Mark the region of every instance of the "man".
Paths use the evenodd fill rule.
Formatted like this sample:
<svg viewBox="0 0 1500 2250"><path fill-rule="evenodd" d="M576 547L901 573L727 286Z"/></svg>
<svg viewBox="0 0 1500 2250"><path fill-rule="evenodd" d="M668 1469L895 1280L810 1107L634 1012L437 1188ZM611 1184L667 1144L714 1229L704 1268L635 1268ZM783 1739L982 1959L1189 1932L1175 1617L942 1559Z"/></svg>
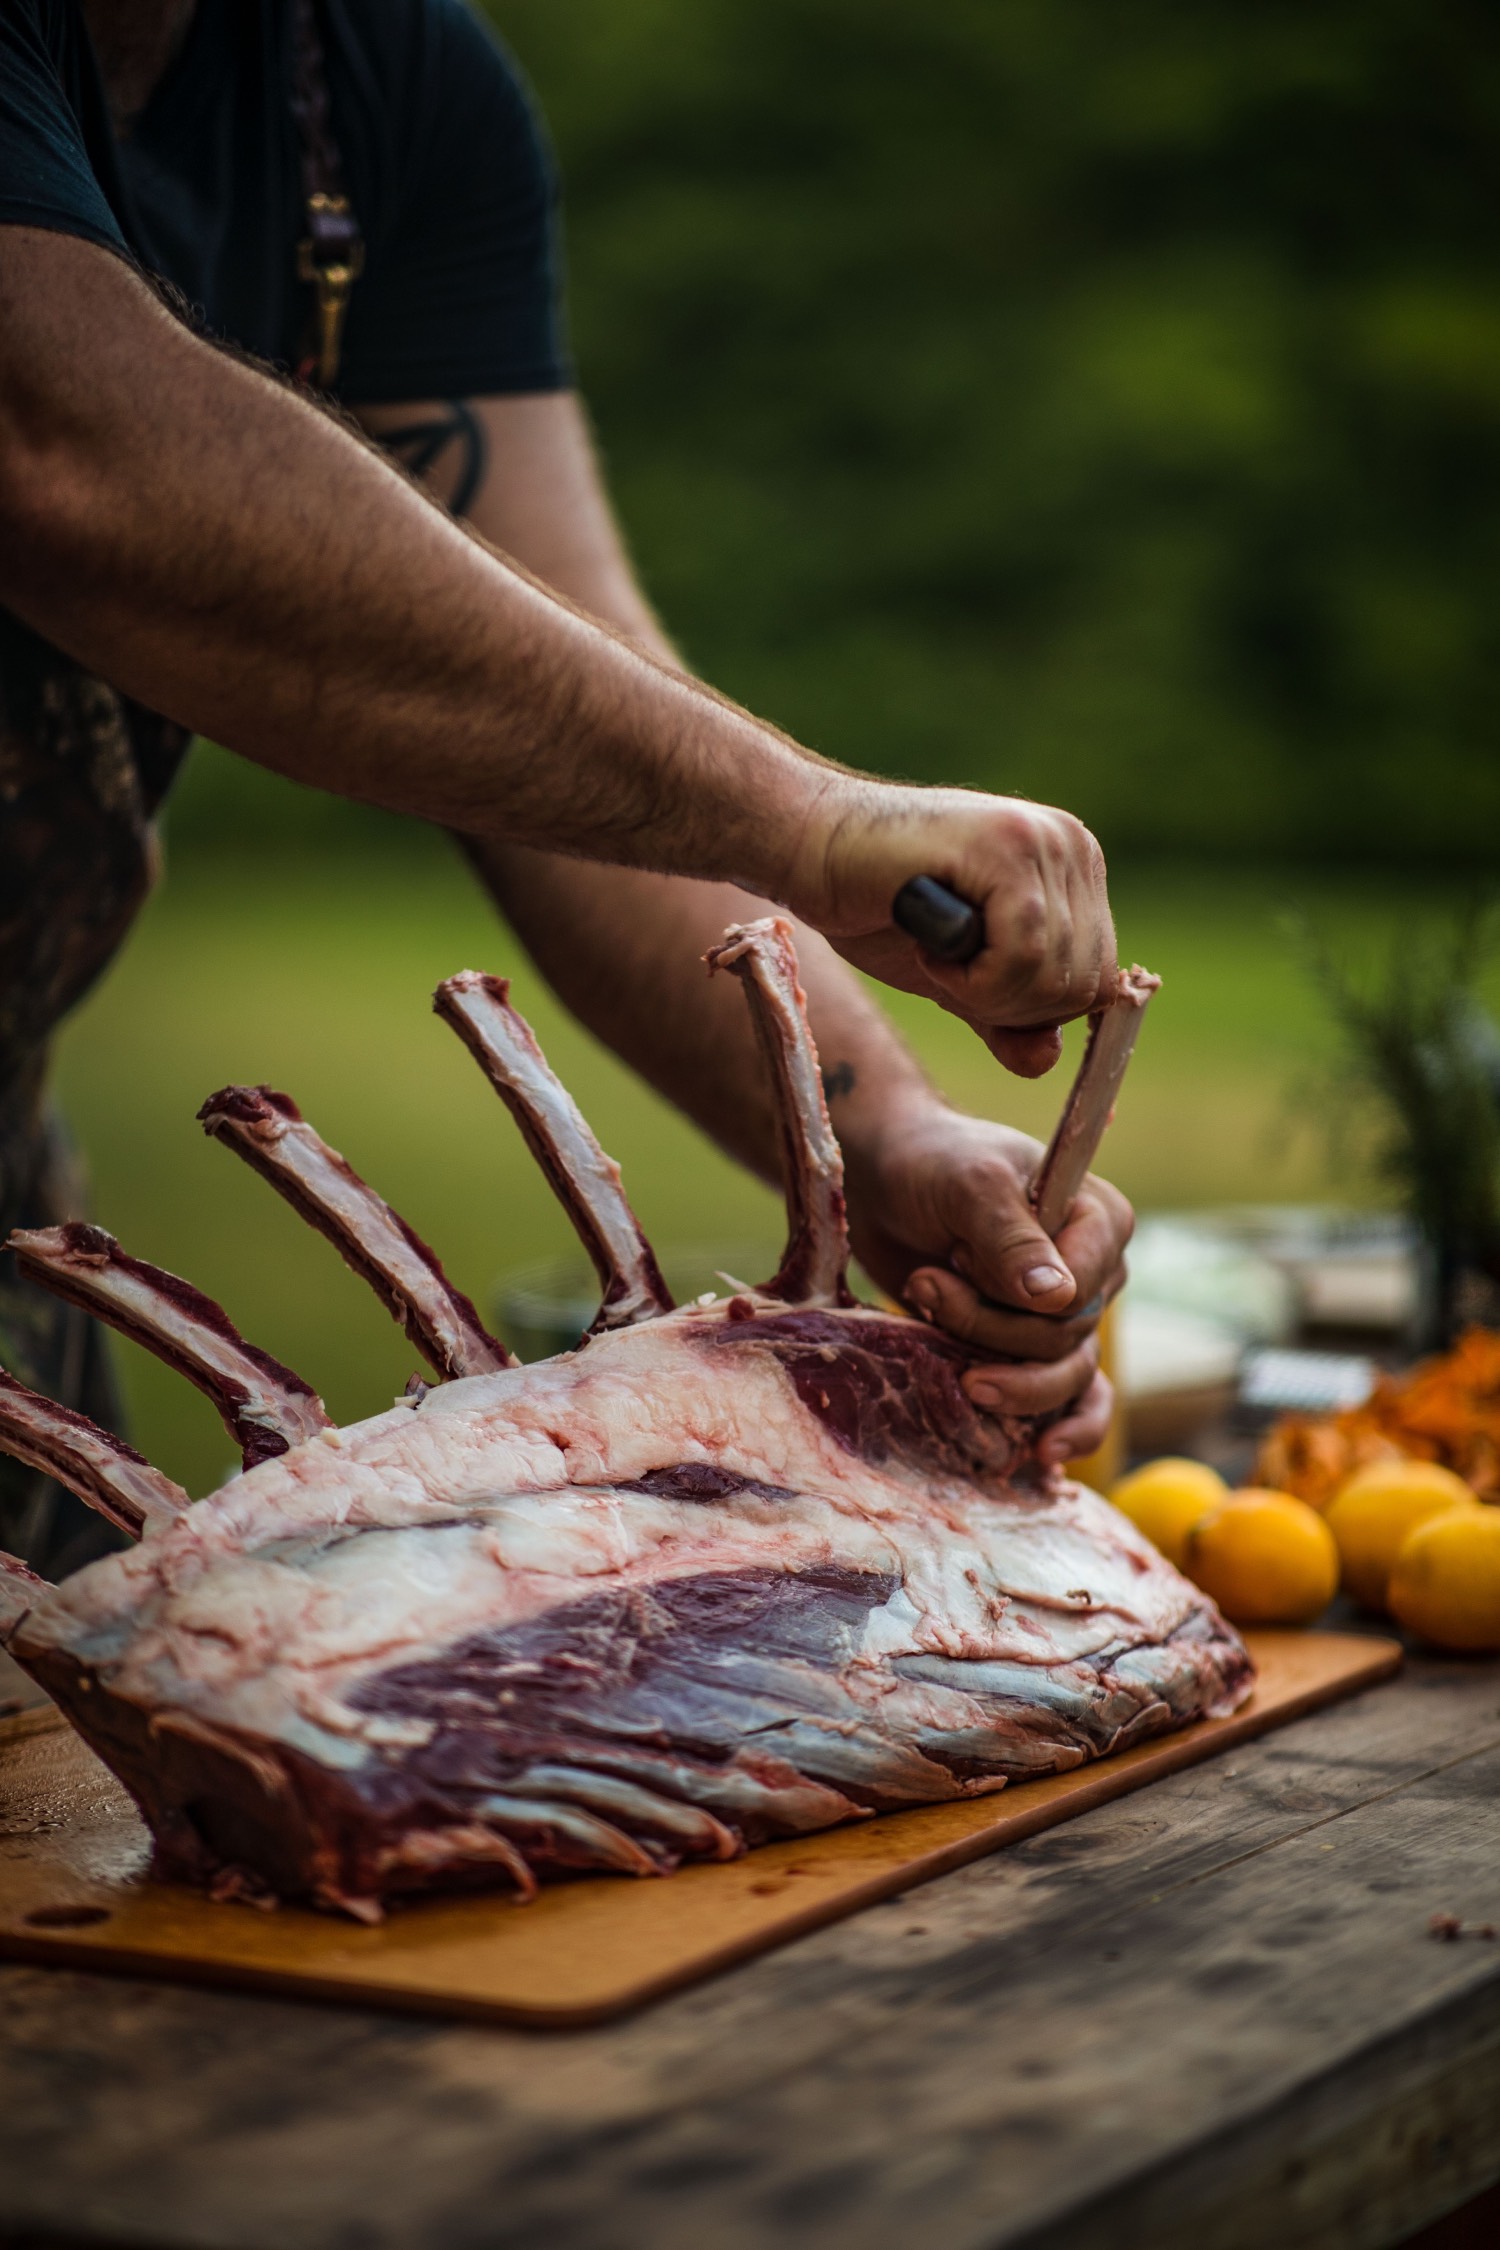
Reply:
<svg viewBox="0 0 1500 2250"><path fill-rule="evenodd" d="M1035 1143L946 1107L848 969L849 962L963 1015L1011 1070L1035 1075L1056 1059L1059 1026L1112 990L1114 947L1098 847L1069 815L1000 798L881 784L820 760L687 677L635 583L605 499L560 334L551 173L537 120L513 67L461 0L8 0L0 16L0 606L0 1226L54 1217L72 1201L44 1115L47 1039L120 941L152 878L152 816L193 731L304 782L442 823L457 835L544 974L579 1016L745 1163L776 1177L774 1126L742 1012L695 960L725 923L776 902L793 913L864 1266L915 1309L995 1356L965 1379L976 1404L1007 1412L1068 1410L1046 1442L1057 1460L1101 1435L1109 1397L1097 1370L1097 1311L1120 1283L1129 1207L1093 1182L1054 1246L1025 1205ZM97 1338L0 1269L0 1360L53 1395L109 1412ZM986 942L967 966L939 965L892 924L892 898L916 874L935 875L981 910ZM84 1551L54 1498L31 1489L0 1502L0 1540L58 1568ZM346 420L285 378L293 368L337 403Z"/></svg>

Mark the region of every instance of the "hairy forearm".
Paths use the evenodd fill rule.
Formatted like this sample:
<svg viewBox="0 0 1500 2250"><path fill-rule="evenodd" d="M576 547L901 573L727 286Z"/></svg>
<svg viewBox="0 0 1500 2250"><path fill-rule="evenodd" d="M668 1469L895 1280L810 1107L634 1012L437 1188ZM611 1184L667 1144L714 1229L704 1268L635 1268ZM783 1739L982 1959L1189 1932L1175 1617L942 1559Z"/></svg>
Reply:
<svg viewBox="0 0 1500 2250"><path fill-rule="evenodd" d="M447 519L369 448L308 402L188 334L119 260L67 237L0 229L0 599L74 656L147 704L296 779L485 836L495 833L630 864L739 879L776 896L810 811L835 771L570 606Z"/></svg>
<svg viewBox="0 0 1500 2250"><path fill-rule="evenodd" d="M765 912L765 903L731 886L666 879L632 870L594 867L521 847L475 847L480 870L533 960L571 1012L726 1150L771 1183L779 1177L779 1141L763 1060L755 1044L742 994L730 978L709 978L701 959L729 923ZM798 927L798 957L836 1128L852 1162L904 1106L938 1099L892 1026L851 972L813 931Z"/></svg>
<svg viewBox="0 0 1500 2250"><path fill-rule="evenodd" d="M686 668L642 590L606 492L594 436L582 399L573 391L466 399L436 399L351 408L360 426L407 467L447 509L466 518L483 538L577 608L602 621L674 671Z"/></svg>
<svg viewBox="0 0 1500 2250"><path fill-rule="evenodd" d="M118 688L269 767L328 790L441 822L471 837L516 841L609 863L735 883L788 906L870 974L939 999L971 1022L1013 1068L1035 1074L1057 1057L1057 1023L1094 1008L1116 983L1113 933L1098 845L1070 814L1005 798L879 782L820 760L548 589L452 521L358 436L273 380L186 333L122 261L68 237L0 227L0 602ZM937 961L894 924L891 902L917 874L938 878L976 909L983 942L964 963Z"/></svg>
<svg viewBox="0 0 1500 2250"><path fill-rule="evenodd" d="M780 1147L763 1064L738 987L725 978L709 980L701 957L730 923L764 914L766 902L736 887L599 867L530 849L493 843L470 846L479 869L540 969L573 1012L726 1150L770 1182L776 1181ZM576 397L473 401L463 414L482 441L484 473L471 480L470 509L475 527L572 600L675 669L682 663L640 588L605 493L586 418ZM798 953L837 1125L850 1146L875 1134L877 1121L906 1096L934 1099L914 1061L856 976L815 932L799 927ZM435 402L362 411L360 420L377 436L455 426L454 410ZM450 498L453 461L438 457L432 488Z"/></svg>

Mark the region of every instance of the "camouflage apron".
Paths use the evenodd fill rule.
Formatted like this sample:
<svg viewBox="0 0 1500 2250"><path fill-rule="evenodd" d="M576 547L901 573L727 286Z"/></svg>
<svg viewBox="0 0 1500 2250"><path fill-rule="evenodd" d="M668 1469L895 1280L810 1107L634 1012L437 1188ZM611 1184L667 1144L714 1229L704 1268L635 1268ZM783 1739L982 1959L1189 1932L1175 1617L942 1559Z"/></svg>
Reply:
<svg viewBox="0 0 1500 2250"><path fill-rule="evenodd" d="M0 1241L14 1228L84 1215L82 1174L46 1095L50 1044L53 1030L107 966L151 888L159 862L153 815L187 747L187 733L137 707L0 611ZM121 1411L103 1333L88 1317L20 1279L11 1256L0 1254L0 1365L28 1384L118 1431ZM109 1527L49 1479L0 1454L0 1545L57 1578L120 1541Z"/></svg>

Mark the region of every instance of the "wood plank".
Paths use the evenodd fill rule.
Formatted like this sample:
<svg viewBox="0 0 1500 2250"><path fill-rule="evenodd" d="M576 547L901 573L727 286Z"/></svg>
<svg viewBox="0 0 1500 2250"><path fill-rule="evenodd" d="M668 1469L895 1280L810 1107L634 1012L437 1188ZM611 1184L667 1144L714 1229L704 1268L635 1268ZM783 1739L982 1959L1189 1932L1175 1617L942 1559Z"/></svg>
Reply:
<svg viewBox="0 0 1500 2250"><path fill-rule="evenodd" d="M0 1723L19 1712L48 1706L48 1699L44 1693L4 1650L0 1650Z"/></svg>
<svg viewBox="0 0 1500 2250"><path fill-rule="evenodd" d="M1268 1632L1250 1636L1259 1679L1242 1709L1073 1770L1012 1786L993 1796L928 1807L762 1848L734 1863L685 1867L667 1884L605 1878L547 1887L524 1911L492 1894L413 1906L373 1928L301 1908L261 1914L148 1878L149 1840L128 1798L75 1735L23 1718L0 1730L0 1812L8 1814L9 1840L0 1835L0 1956L46 1960L554 2027L602 2020L1126 1794L1395 1672L1401 1647L1390 1639L1329 1633Z"/></svg>
<svg viewBox="0 0 1500 2250"><path fill-rule="evenodd" d="M817 1934L628 2022L554 2039L18 1967L0 1971L0 2204L13 2231L48 2227L84 2240L256 2250L473 2250L496 2241L561 2250L761 2246L1063 2250L1151 2240L1170 2215L1206 2250L1235 2250L1243 2210L1256 2213L1256 2241L1378 2250L1500 2169L1494 2122L1463 2111L1466 2085L1484 2107L1500 2009L1500 1948L1432 1943L1425 1926L1435 1907L1480 1919L1500 1908L1500 1671L1424 1660L1404 1679ZM1359 2201L1368 2178L1382 2185L1382 2208Z"/></svg>

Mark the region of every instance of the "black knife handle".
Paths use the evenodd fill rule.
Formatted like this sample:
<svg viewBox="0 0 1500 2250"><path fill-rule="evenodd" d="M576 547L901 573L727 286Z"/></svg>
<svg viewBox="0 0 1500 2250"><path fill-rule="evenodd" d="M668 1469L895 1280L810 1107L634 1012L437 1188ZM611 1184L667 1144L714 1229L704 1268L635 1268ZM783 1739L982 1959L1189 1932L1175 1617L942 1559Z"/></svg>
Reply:
<svg viewBox="0 0 1500 2250"><path fill-rule="evenodd" d="M895 923L934 956L948 962L961 963L972 959L983 947L985 934L983 920L979 911L934 877L918 876L904 884L893 901L892 914Z"/></svg>

